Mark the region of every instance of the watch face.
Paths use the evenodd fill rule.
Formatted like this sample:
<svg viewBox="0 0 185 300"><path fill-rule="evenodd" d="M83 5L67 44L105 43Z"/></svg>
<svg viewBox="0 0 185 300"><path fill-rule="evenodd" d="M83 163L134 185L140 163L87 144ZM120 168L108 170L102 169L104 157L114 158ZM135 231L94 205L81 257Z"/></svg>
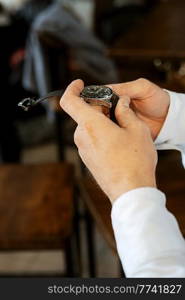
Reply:
<svg viewBox="0 0 185 300"><path fill-rule="evenodd" d="M108 87L104 86L100 86L92 85L93 86L88 86L84 88L80 95L83 98L91 99L104 100L110 100L113 94L113 91Z"/></svg>

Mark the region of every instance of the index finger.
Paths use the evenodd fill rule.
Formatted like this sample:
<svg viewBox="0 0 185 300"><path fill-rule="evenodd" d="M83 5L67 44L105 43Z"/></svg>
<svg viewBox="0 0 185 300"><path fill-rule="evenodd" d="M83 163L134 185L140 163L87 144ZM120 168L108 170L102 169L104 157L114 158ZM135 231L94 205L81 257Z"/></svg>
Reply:
<svg viewBox="0 0 185 300"><path fill-rule="evenodd" d="M84 88L84 84L82 80L75 80L68 86L65 92L60 101L60 104L63 110L71 116L77 123L78 124L83 122L87 120L91 117L92 119L92 113L96 115L96 111L80 97L80 93L83 89Z"/></svg>

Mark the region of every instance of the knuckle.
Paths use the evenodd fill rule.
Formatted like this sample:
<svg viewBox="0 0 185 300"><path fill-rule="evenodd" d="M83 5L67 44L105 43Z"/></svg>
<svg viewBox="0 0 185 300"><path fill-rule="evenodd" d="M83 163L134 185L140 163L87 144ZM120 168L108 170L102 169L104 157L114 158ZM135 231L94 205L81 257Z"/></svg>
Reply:
<svg viewBox="0 0 185 300"><path fill-rule="evenodd" d="M75 131L74 136L74 142L77 147L80 147L82 143L81 135L78 129L78 127Z"/></svg>
<svg viewBox="0 0 185 300"><path fill-rule="evenodd" d="M65 110L66 108L66 102L63 96L60 100L60 104L61 108Z"/></svg>
<svg viewBox="0 0 185 300"><path fill-rule="evenodd" d="M83 123L83 127L86 132L92 132L94 127L93 126L94 123L93 120L88 119L90 120L85 120Z"/></svg>
<svg viewBox="0 0 185 300"><path fill-rule="evenodd" d="M153 85L154 84L147 79L143 78L140 78L137 80L142 87L145 92L145 93L149 93Z"/></svg>
<svg viewBox="0 0 185 300"><path fill-rule="evenodd" d="M147 79L143 78L140 78L136 81L140 82L138 83L142 85L144 89L149 88L151 86L151 82Z"/></svg>
<svg viewBox="0 0 185 300"><path fill-rule="evenodd" d="M146 79L142 77L141 77L138 79L136 80L142 84L148 84L149 81Z"/></svg>

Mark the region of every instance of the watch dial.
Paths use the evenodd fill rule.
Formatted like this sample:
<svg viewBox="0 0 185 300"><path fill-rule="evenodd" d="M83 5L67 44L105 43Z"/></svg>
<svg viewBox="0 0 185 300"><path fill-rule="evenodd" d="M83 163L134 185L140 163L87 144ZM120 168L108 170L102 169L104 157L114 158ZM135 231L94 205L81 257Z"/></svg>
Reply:
<svg viewBox="0 0 185 300"><path fill-rule="evenodd" d="M104 86L98 86L94 85L92 86L88 86L83 89L80 96L84 98L95 99L101 99L105 100L111 98L112 94L113 94L112 90L108 87Z"/></svg>

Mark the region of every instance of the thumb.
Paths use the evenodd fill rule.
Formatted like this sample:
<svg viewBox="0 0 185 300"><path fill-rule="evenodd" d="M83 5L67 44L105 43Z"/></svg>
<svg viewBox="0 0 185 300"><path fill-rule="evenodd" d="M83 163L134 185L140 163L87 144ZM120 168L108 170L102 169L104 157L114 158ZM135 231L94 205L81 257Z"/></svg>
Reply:
<svg viewBox="0 0 185 300"><path fill-rule="evenodd" d="M120 126L120 127L125 128L130 127L133 125L135 125L135 122L138 121L138 120L135 114L131 108L130 110L130 98L126 95L125 95L121 97L120 98L117 104L115 111L115 116L117 121Z"/></svg>

